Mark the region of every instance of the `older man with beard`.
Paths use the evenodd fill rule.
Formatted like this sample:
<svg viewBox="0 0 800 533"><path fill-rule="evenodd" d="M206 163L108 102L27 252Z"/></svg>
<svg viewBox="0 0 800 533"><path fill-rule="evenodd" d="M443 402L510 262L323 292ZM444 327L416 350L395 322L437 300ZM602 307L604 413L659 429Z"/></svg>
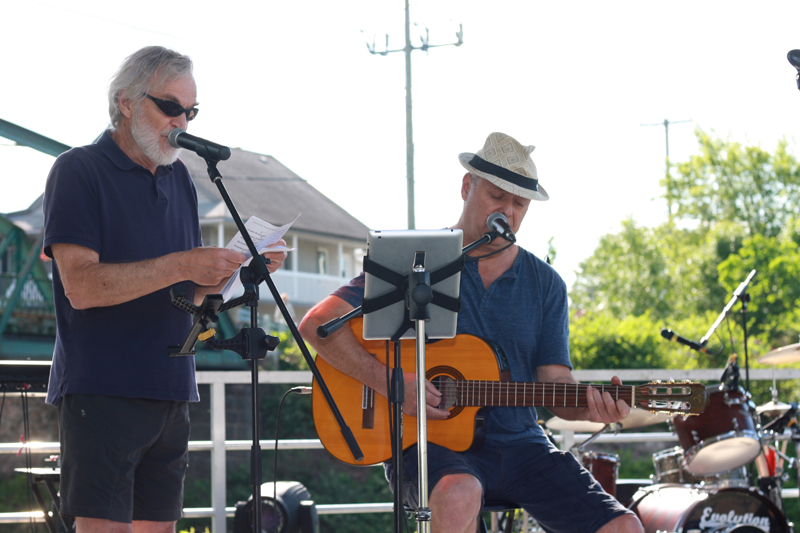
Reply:
<svg viewBox="0 0 800 533"><path fill-rule="evenodd" d="M191 316L170 304L170 287L181 283L189 287L196 303L219 290L246 258L232 250L202 247L196 193L187 169L166 138L172 128L184 128L198 113L191 58L161 47L145 47L125 59L109 86L111 126L94 145L75 148L58 157L48 177L44 201L46 254L53 258L53 283L58 327L47 401L59 409L61 452L61 514L76 517L77 532L172 532L181 513L189 434L188 402L199 400L192 357L168 357L167 346L181 343L191 328ZM272 272L283 263L285 252L267 254Z"/></svg>

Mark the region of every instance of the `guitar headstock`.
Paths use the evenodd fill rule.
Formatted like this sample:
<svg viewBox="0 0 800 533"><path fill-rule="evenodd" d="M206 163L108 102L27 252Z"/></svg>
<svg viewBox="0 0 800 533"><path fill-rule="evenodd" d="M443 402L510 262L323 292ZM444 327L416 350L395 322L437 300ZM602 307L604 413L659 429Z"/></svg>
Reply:
<svg viewBox="0 0 800 533"><path fill-rule="evenodd" d="M703 413L709 401L705 385L689 381L677 382L670 380L666 382L657 380L636 387L636 396L633 402L636 406L654 412L671 413L689 415L697 415Z"/></svg>

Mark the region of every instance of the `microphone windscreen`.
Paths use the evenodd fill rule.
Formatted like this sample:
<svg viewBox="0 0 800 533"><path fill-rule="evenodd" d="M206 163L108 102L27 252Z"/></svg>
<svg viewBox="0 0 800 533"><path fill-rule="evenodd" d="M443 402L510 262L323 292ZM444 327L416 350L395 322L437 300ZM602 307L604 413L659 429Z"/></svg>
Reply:
<svg viewBox="0 0 800 533"><path fill-rule="evenodd" d="M489 215L487 219L487 225L490 230L494 231L495 229L494 225L495 221L500 220L507 224L507 219L504 214L499 212L496 212Z"/></svg>
<svg viewBox="0 0 800 533"><path fill-rule="evenodd" d="M800 70L800 50L795 49L787 53L787 58L791 65Z"/></svg>
<svg viewBox="0 0 800 533"><path fill-rule="evenodd" d="M178 143L177 138L181 133L185 133L184 129L178 127L170 131L168 135L168 141L170 145L174 148L179 149L177 148L182 148Z"/></svg>

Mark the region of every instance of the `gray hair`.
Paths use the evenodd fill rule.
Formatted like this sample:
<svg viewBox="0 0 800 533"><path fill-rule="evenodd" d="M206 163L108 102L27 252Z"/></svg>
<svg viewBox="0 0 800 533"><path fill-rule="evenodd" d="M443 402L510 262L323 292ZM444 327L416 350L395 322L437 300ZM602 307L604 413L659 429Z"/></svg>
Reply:
<svg viewBox="0 0 800 533"><path fill-rule="evenodd" d="M158 46L148 46L137 51L126 58L113 77L108 89L109 111L112 128L117 128L122 118L119 100L124 91L124 97L130 98L136 105L144 100L146 94L152 91L156 92L162 89L169 83L192 73L193 64L190 58L173 50Z"/></svg>

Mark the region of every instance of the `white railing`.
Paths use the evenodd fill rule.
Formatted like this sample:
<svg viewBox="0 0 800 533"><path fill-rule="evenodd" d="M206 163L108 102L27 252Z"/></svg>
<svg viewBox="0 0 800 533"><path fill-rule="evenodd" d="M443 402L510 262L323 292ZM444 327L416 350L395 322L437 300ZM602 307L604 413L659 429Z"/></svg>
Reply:
<svg viewBox="0 0 800 533"><path fill-rule="evenodd" d="M313 305L323 300L341 286L349 282L348 278L280 269L271 275L277 289L281 293L285 292L289 294L292 302L298 305ZM273 298L265 288L261 293L261 300L271 302Z"/></svg>
<svg viewBox="0 0 800 533"><path fill-rule="evenodd" d="M211 417L211 441L193 441L189 443L189 451L211 451L211 506L206 508L184 508L184 517L189 518L211 517L213 533L224 533L226 529L226 517L233 517L235 507L226 507L226 452L237 450L249 450L252 444L250 440L225 440L225 384L250 384L252 374L246 371L200 372L196 373L198 384L210 385ZM720 379L721 370L673 370L655 369L621 370L577 370L572 373L580 382L609 382L612 375L617 375L625 382L636 383L658 379L665 381L671 379L713 382ZM635 433L625 432L616 434L606 433L594 439L595 443L677 442L677 436L670 432ZM391 512L393 503L372 503L368 504L322 504L316 506L318 514ZM313 378L310 371L260 371L258 384L310 384ZM297 449L323 449L322 445L318 439L279 440L278 448L282 450ZM37 521L43 521L42 512L0 513L0 523L26 522L32 518ZM562 449L570 449L574 443L588 439L590 435L565 431L553 436ZM32 453L59 454L59 442L30 442L25 446ZM773 371L769 369L756 369L749 372L750 381L773 380ZM800 379L800 369L781 369L777 377L781 380ZM0 443L0 454L20 453L20 443ZM783 489L783 498L798 498L798 489ZM275 440L260 440L261 449L275 449Z"/></svg>

